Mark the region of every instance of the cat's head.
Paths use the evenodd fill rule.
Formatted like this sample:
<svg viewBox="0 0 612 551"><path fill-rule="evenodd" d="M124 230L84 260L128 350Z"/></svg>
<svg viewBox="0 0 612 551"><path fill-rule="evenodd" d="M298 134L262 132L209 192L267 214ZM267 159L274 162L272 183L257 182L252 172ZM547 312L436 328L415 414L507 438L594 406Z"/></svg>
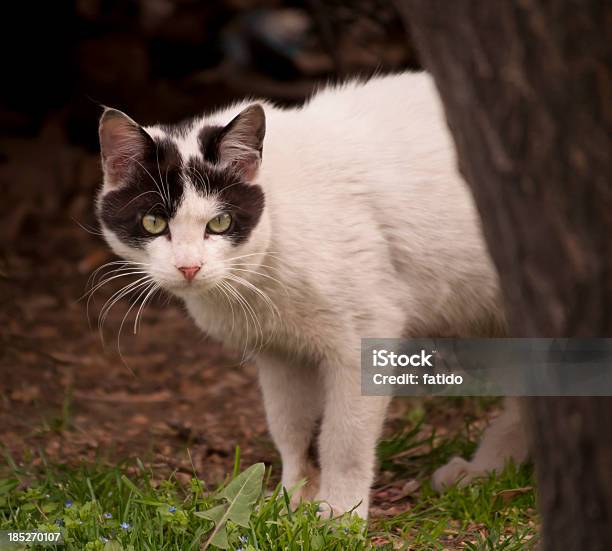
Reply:
<svg viewBox="0 0 612 551"><path fill-rule="evenodd" d="M106 109L100 120L99 132L104 180L97 204L98 217L104 236L116 254L134 263L134 271L141 272L163 288L182 296L206 291L241 268L251 270L262 260L267 244L266 233L263 228L264 192L257 182L265 132L265 117L263 108L256 103L245 109L225 126L142 127L117 109Z"/></svg>

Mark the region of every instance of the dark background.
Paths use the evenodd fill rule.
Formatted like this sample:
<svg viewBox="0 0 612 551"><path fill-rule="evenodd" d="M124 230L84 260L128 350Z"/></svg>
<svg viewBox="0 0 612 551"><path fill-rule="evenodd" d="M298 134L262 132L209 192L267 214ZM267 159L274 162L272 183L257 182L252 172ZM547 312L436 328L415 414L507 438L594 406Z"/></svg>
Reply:
<svg viewBox="0 0 612 551"><path fill-rule="evenodd" d="M245 460L277 461L267 433L252 366L235 369L238 359L201 335L176 303L164 297L147 307L139 335L133 336L129 315L121 331L129 301L121 301L110 311L100 340L95 322L101 306L124 283L117 280L96 292L88 308L83 296L91 273L113 258L97 231L93 203L101 180L96 126L104 104L121 109L142 124L177 121L247 96L263 96L284 105L301 103L317 84L357 75L361 77L418 66L411 42L392 3L381 0L357 2L224 0L218 2L185 0L76 0L59 2L19 3L4 7L2 39L3 73L0 107L0 363L0 442L17 461L75 461L102 456L110 460L136 455L168 468L192 470L184 448L189 445L196 467L206 466L208 480L228 470L236 444L241 444Z"/></svg>
<svg viewBox="0 0 612 551"><path fill-rule="evenodd" d="M223 1L167 0L118 1L108 0L76 0L35 4L19 2L13 14L6 17L3 38L3 82L0 105L0 121L4 137L21 139L21 143L3 140L0 156L3 227L0 243L13 251L42 232L46 237L49 223L64 225L68 214L85 224L95 224L90 206L94 190L82 188L98 182L78 182L80 153L97 153L97 121L103 104L119 108L141 123L174 122L247 96L263 96L287 105L303 102L316 84L356 75L364 77L418 65L406 31L392 3L382 0L355 2L315 1L271 1L227 0Z"/></svg>

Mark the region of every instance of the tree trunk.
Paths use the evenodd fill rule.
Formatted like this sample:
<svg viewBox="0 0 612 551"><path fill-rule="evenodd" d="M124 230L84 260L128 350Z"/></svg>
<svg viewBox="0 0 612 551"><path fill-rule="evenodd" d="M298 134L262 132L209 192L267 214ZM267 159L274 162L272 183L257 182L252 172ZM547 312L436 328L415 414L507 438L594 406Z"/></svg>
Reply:
<svg viewBox="0 0 612 551"><path fill-rule="evenodd" d="M612 102L611 37L612 4L604 1L521 0L514 2L424 0L399 0L425 64L436 80L458 151L460 169L473 190L488 246L499 273L513 336L612 336ZM529 401L529 415L538 482L545 548L551 550L612 550L612 398L534 398Z"/></svg>

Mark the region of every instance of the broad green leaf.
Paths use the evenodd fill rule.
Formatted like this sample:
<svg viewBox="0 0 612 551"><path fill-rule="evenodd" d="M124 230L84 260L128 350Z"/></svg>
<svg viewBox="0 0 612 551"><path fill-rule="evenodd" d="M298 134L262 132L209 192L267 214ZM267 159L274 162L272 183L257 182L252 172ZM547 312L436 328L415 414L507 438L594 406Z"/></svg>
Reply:
<svg viewBox="0 0 612 551"><path fill-rule="evenodd" d="M119 542L115 541L107 541L104 546L104 551L123 551L123 547L122 546Z"/></svg>
<svg viewBox="0 0 612 551"><path fill-rule="evenodd" d="M228 484L217 496L221 499L227 500L227 504L215 507L207 511L201 512L196 516L207 518L215 522L215 528L201 551L205 551L211 544L224 550L229 548L226 525L228 519L241 527L248 527L251 513L262 489L265 467L264 463L257 463L247 469Z"/></svg>
<svg viewBox="0 0 612 551"><path fill-rule="evenodd" d="M207 544L207 547L210 543L220 549L225 549L223 550L229 549L229 543L227 537L227 530L224 524L221 529L214 533Z"/></svg>
<svg viewBox="0 0 612 551"><path fill-rule="evenodd" d="M205 511L194 512L194 515L198 517L213 521L216 524L221 520L224 515L226 511L227 505L223 504L214 507Z"/></svg>
<svg viewBox="0 0 612 551"><path fill-rule="evenodd" d="M229 504L227 512L227 518L237 524L245 528L249 526L249 519L254 506L262 490L263 479L265 472L265 466L262 462L253 465L239 475L226 486L219 496L228 500Z"/></svg>

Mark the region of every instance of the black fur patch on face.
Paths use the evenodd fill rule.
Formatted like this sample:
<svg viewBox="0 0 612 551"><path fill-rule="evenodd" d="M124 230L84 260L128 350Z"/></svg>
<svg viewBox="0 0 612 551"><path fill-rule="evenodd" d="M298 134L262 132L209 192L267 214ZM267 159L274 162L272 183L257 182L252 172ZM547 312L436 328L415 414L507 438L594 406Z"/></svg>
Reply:
<svg viewBox="0 0 612 551"><path fill-rule="evenodd" d="M259 221L265 205L265 198L263 190L260 186L243 181L237 173L229 168L221 169L215 167L209 163L191 159L185 170L187 175L197 191L203 195L215 197L225 206L225 211L232 216L233 224L229 232L225 235L237 245L247 240Z"/></svg>
<svg viewBox="0 0 612 551"><path fill-rule="evenodd" d="M221 126L206 126L201 129L198 136L198 140L204 160L213 163L219 163L219 142L224 134L225 127Z"/></svg>
<svg viewBox="0 0 612 551"><path fill-rule="evenodd" d="M115 233L120 240L132 247L142 248L147 242L160 236L148 234L142 226L142 217L148 213L157 215L169 220L174 216L183 196L183 183L181 167L181 159L175 143L170 140L155 141L149 137L143 160L139 163L135 161L135 165L129 176L129 181L123 182L118 189L108 192L99 203L98 214L103 224Z"/></svg>
<svg viewBox="0 0 612 551"><path fill-rule="evenodd" d="M119 188L104 195L98 206L98 215L103 223L124 243L134 248L143 248L145 244L160 236L149 234L142 226L142 217L149 213L164 217L168 222L173 218L183 198L185 181L190 182L201 195L213 197L225 205L225 211L232 216L233 223L229 232L223 235L237 245L246 241L260 220L265 204L264 193L260 186L245 182L236 171L229 167L222 169L215 166L218 161L218 144L225 128L221 126L207 126L200 131L199 139L203 160L190 159L185 167L176 144L172 139L154 140L147 135L148 141L143 159L140 163L136 162L127 182L122 182ZM169 135L177 135L181 132L175 128Z"/></svg>

